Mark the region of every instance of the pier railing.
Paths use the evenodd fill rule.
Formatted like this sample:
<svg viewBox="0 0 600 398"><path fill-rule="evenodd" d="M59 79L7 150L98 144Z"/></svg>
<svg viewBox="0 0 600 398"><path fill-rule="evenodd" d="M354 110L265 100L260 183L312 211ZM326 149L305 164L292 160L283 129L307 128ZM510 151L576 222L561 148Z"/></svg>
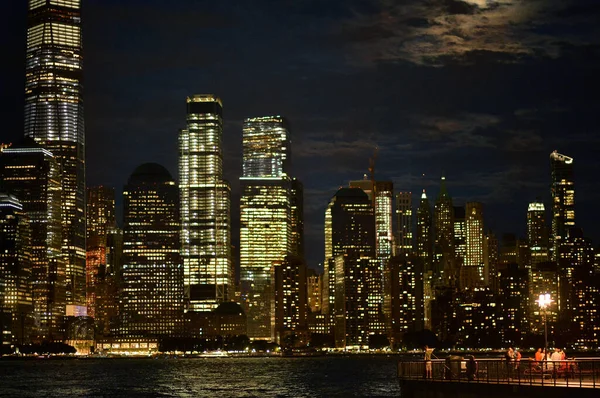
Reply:
<svg viewBox="0 0 600 398"><path fill-rule="evenodd" d="M451 357L445 359L437 359L427 362L422 360L402 361L398 362L398 378L408 380L419 380L435 382L451 382L548 386L575 387L600 389L600 358L585 358L556 361L538 361L527 359L508 361L501 359L490 359Z"/></svg>

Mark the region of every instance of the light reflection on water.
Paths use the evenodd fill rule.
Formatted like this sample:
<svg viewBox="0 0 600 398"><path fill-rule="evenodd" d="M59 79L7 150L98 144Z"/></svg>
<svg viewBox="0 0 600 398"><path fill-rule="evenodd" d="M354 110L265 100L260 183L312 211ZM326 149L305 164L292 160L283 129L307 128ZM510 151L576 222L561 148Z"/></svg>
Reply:
<svg viewBox="0 0 600 398"><path fill-rule="evenodd" d="M359 356L337 357L296 358L219 358L171 359L34 360L0 360L0 396L20 397L37 396L57 397L64 396L111 397L236 397L279 396L283 397L386 396L400 396L400 391L395 377L397 357Z"/></svg>

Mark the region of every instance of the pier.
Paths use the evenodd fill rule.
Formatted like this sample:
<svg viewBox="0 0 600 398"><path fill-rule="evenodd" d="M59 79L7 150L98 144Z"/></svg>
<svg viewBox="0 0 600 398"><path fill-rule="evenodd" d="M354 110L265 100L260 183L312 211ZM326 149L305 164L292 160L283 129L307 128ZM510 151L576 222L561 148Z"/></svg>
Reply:
<svg viewBox="0 0 600 398"><path fill-rule="evenodd" d="M431 360L431 372L426 372L427 363L422 360L402 361L398 362L398 377L402 390L402 398L458 397L465 398L486 396L491 398L508 396L514 398L543 396L547 398L560 397L576 394L577 398L600 397L600 358L583 358L558 361L538 361L527 359L516 361L508 361L500 359L450 357L446 359Z"/></svg>

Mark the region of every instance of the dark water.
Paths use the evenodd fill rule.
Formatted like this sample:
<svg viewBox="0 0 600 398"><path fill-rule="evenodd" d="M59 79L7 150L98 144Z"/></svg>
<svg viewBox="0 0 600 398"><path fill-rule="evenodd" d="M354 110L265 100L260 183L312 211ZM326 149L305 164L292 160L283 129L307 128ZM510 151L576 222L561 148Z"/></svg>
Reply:
<svg viewBox="0 0 600 398"><path fill-rule="evenodd" d="M400 395L398 383L395 377L397 359L393 357L382 357L353 356L349 357L281 358L209 358L187 359L160 359L43 360L0 360L0 397L64 397L75 396L98 397L321 397L380 397Z"/></svg>

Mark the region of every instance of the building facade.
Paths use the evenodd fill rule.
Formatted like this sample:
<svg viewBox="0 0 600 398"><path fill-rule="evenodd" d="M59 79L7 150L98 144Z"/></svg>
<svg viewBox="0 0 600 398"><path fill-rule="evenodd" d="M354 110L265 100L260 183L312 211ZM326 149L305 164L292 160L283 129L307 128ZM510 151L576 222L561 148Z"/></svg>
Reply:
<svg viewBox="0 0 600 398"><path fill-rule="evenodd" d="M33 336L34 318L33 309L31 267L31 238L30 221L21 204L16 197L0 192L0 344L5 345L30 343Z"/></svg>
<svg viewBox="0 0 600 398"><path fill-rule="evenodd" d="M575 226L575 199L573 165L574 161L573 158L560 154L554 150L550 155L551 177L552 217L552 223L551 227L552 237L552 248L551 259L557 262L559 250L563 240L567 237L568 229Z"/></svg>
<svg viewBox="0 0 600 398"><path fill-rule="evenodd" d="M289 127L287 121L282 116L267 116L245 119L243 129L243 173L240 179L242 192L240 203L240 281L242 288L242 296L248 320L248 333L250 338L268 339L272 337L272 291L273 264L282 263L287 255L300 248L302 222L299 218L302 210L301 185L296 182L292 191L292 180L289 175L291 147Z"/></svg>
<svg viewBox="0 0 600 398"><path fill-rule="evenodd" d="M188 311L212 311L222 302L233 299L235 279L235 272L231 254L230 185L223 178L223 108L221 100L213 94L193 95L187 98L187 128L179 132L179 177L181 224L181 250L185 273L186 306Z"/></svg>
<svg viewBox="0 0 600 398"><path fill-rule="evenodd" d="M483 204L478 202L467 202L465 209L465 255L460 274L460 286L472 288L485 286L487 278L485 274L484 244L485 238L484 231L483 208Z"/></svg>
<svg viewBox="0 0 600 398"><path fill-rule="evenodd" d="M167 170L155 163L148 163L140 166L132 173L124 190L124 203L123 284L121 300L122 308L119 333L122 337L143 338L162 336L167 337L178 336L182 334L184 297L183 288L183 269L180 257L180 249L179 198L177 186Z"/></svg>
<svg viewBox="0 0 600 398"><path fill-rule="evenodd" d="M31 255L33 308L35 323L35 340L62 340L64 330L63 319L66 313L67 297L66 299L67 283L65 259L62 250L62 236L63 230L61 212L61 176L58 162L50 151L39 146L32 140L26 138L22 144L3 149L0 158L3 189L18 199L30 221L32 250Z"/></svg>
<svg viewBox="0 0 600 398"><path fill-rule="evenodd" d="M66 266L66 300L68 305L79 306L86 306L85 183L85 141L83 111L82 79L83 63L80 0L28 0L28 19L26 65L25 104L25 136L30 137L52 153L61 171L61 179L62 251Z"/></svg>
<svg viewBox="0 0 600 398"><path fill-rule="evenodd" d="M541 262L549 261L549 248L548 231L546 225L545 217L546 217L544 204L540 202L536 201L529 204L527 214L527 243L530 251L531 265Z"/></svg>

